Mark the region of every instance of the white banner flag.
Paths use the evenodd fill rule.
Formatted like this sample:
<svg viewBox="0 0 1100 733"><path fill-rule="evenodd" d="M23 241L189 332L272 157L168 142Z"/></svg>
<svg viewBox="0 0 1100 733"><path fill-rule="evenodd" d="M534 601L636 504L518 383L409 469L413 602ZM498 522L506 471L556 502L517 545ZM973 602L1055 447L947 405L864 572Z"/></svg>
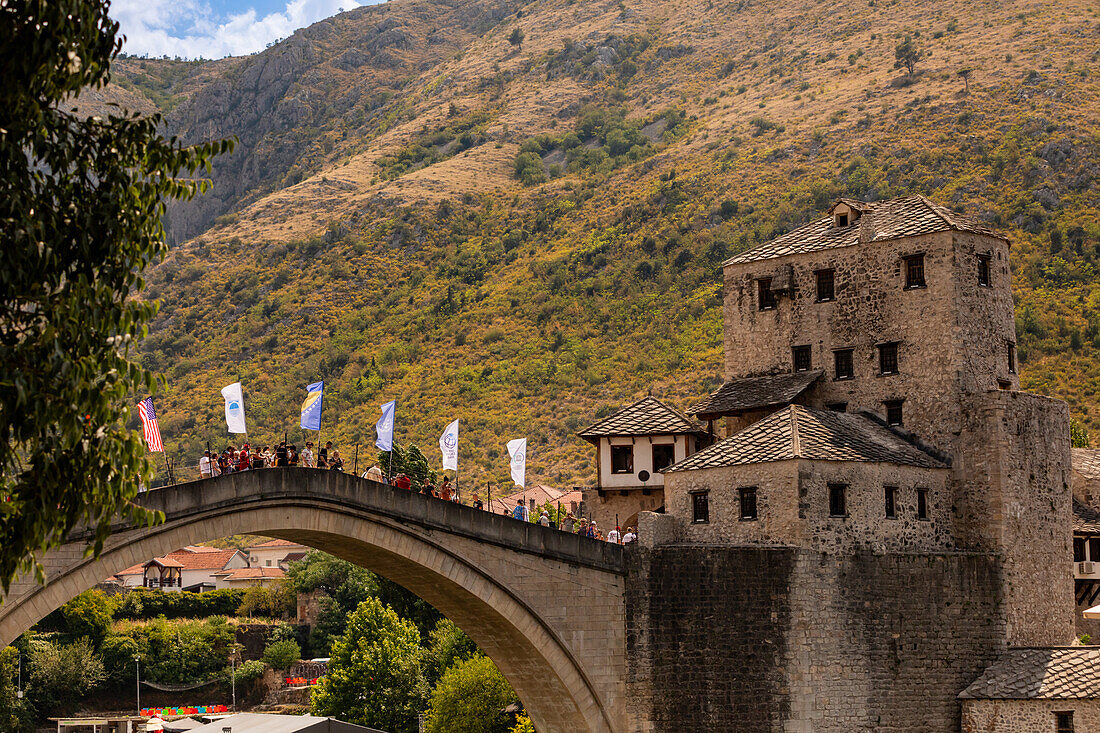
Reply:
<svg viewBox="0 0 1100 733"><path fill-rule="evenodd" d="M439 444L443 459L443 470L449 469L457 471L458 459L458 450L459 420L456 420L449 424L439 440Z"/></svg>
<svg viewBox="0 0 1100 733"><path fill-rule="evenodd" d="M510 458L510 467L512 480L518 487L525 487L526 453L526 438L522 439L515 439L508 442L507 447Z"/></svg>
<svg viewBox="0 0 1100 733"><path fill-rule="evenodd" d="M225 401L225 414L229 433L247 433L245 422L243 392L239 381L222 388L221 393Z"/></svg>

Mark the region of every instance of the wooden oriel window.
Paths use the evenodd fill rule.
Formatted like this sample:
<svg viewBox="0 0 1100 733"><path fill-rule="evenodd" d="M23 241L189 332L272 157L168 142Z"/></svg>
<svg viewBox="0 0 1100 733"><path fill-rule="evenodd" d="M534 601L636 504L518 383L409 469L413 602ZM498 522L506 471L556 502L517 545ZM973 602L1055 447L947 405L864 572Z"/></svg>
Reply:
<svg viewBox="0 0 1100 733"><path fill-rule="evenodd" d="M816 285L816 302L825 302L834 300L835 296L835 271L831 269L824 269L815 271Z"/></svg>
<svg viewBox="0 0 1100 733"><path fill-rule="evenodd" d="M905 272L905 288L908 289L926 288L924 254L915 254L903 257Z"/></svg>

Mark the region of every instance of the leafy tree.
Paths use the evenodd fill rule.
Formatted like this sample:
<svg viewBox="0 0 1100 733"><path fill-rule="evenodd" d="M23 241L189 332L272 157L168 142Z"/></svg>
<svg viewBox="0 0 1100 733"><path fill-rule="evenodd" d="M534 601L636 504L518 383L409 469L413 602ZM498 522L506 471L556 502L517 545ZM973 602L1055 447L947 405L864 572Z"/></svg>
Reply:
<svg viewBox="0 0 1100 733"><path fill-rule="evenodd" d="M17 674L19 651L14 647L9 646L0 651L0 730L7 731L11 733L30 733L33 729L33 712L26 700L18 699L16 686L13 682Z"/></svg>
<svg viewBox="0 0 1100 733"><path fill-rule="evenodd" d="M89 590L77 596L60 608L68 630L73 635L90 638L97 649L112 626L115 602L100 590Z"/></svg>
<svg viewBox="0 0 1100 733"><path fill-rule="evenodd" d="M515 27L509 37L509 43L514 46L521 47L523 42L525 39L525 32L519 27Z"/></svg>
<svg viewBox="0 0 1100 733"><path fill-rule="evenodd" d="M116 24L108 18L108 0L12 0L0 14L1 77L0 104L5 116L0 134L0 226L5 234L6 263L0 271L0 496L0 582L5 592L16 574L33 570L40 582L45 576L34 555L62 543L71 530L85 521L95 528L92 550L98 554L115 515L151 522L156 518L130 501L153 474L139 435L127 426L133 394L154 391L153 375L128 358L129 347L142 338L157 305L128 297L143 288L142 270L167 251L160 219L167 199L192 197L204 184L181 181L176 176L193 174L216 154L232 148L228 141L186 148L159 135L160 117L85 116L62 101L71 100L85 87L102 87L109 79L109 65L121 47Z"/></svg>
<svg viewBox="0 0 1100 733"><path fill-rule="evenodd" d="M301 648L295 640L286 639L270 643L265 649L263 656L264 661L274 669L285 670L301 659Z"/></svg>
<svg viewBox="0 0 1100 733"><path fill-rule="evenodd" d="M457 663L446 671L435 687L430 698L427 727L429 733L449 733L456 730L465 733L508 733L513 722L510 715L501 711L507 706L518 701L518 697L491 660L481 655Z"/></svg>
<svg viewBox="0 0 1100 733"><path fill-rule="evenodd" d="M477 645L449 619L444 618L439 621L428 637L429 643L424 655L424 671L429 687L434 687L446 670L458 662L464 661L480 654Z"/></svg>
<svg viewBox="0 0 1100 733"><path fill-rule="evenodd" d="M294 601L293 586L286 581L269 586L253 585L245 591L237 611L238 615L251 617L256 616L272 618L283 618L293 613Z"/></svg>
<svg viewBox="0 0 1100 733"><path fill-rule="evenodd" d="M411 733L418 729L417 718L426 696L426 688L420 665L420 636L413 624L403 619L376 599L368 599L360 604L349 620L346 634L334 644L326 676L313 692L311 706L313 714L333 716L345 721L398 733Z"/></svg>
<svg viewBox="0 0 1100 733"><path fill-rule="evenodd" d="M957 71L957 76L963 79L966 93L969 93L969 79L974 70L972 67L965 67Z"/></svg>
<svg viewBox="0 0 1100 733"><path fill-rule="evenodd" d="M905 68L908 77L912 77L914 73L916 64L921 60L930 54L927 50L922 49L916 44L911 36L907 35L903 41L895 47L895 63L894 68L898 69Z"/></svg>
<svg viewBox="0 0 1100 733"><path fill-rule="evenodd" d="M517 717L516 723L508 733L536 733L532 721L525 711Z"/></svg>
<svg viewBox="0 0 1100 733"><path fill-rule="evenodd" d="M1075 448L1090 448L1090 436L1087 428L1075 419L1071 419L1070 426L1071 446Z"/></svg>
<svg viewBox="0 0 1100 733"><path fill-rule="evenodd" d="M33 640L29 647L27 695L40 717L68 713L89 693L98 687L105 678L103 664L95 654L90 641L85 638L71 644L59 646L44 640Z"/></svg>
<svg viewBox="0 0 1100 733"><path fill-rule="evenodd" d="M379 467L393 475L404 473L412 480L414 489L419 489L425 481L435 482L437 475L432 468L423 452L415 444L411 444L406 448L402 448L396 441L393 445L392 465L391 462L390 453L383 451L378 452L377 460Z"/></svg>

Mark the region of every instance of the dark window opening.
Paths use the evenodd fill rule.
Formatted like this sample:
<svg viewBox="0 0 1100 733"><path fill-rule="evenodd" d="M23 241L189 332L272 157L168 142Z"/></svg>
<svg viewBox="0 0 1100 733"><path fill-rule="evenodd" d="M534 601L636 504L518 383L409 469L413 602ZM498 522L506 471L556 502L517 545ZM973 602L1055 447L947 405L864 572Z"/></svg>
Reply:
<svg viewBox="0 0 1100 733"><path fill-rule="evenodd" d="M1010 373L1016 373L1016 348L1015 344L1009 343L1007 346L1007 354L1008 368Z"/></svg>
<svg viewBox="0 0 1100 733"><path fill-rule="evenodd" d="M927 498L928 490L924 488L917 488L917 516L919 520L929 520Z"/></svg>
<svg viewBox="0 0 1100 733"><path fill-rule="evenodd" d="M1074 562L1082 562L1086 561L1086 546L1084 538L1073 538L1073 554Z"/></svg>
<svg viewBox="0 0 1100 733"><path fill-rule="evenodd" d="M987 287L991 286L991 255L987 254L978 255L978 285Z"/></svg>
<svg viewBox="0 0 1100 733"><path fill-rule="evenodd" d="M740 518L743 520L754 520L758 518L757 507L757 487L746 487L739 489L740 511Z"/></svg>
<svg viewBox="0 0 1100 733"><path fill-rule="evenodd" d="M627 446L611 446L611 469L613 474L626 474L633 473L633 446L625 445Z"/></svg>
<svg viewBox="0 0 1100 733"><path fill-rule="evenodd" d="M675 446L671 444L658 444L653 446L653 472L660 473L669 466L673 464L675 457Z"/></svg>
<svg viewBox="0 0 1100 733"><path fill-rule="evenodd" d="M1011 389L1011 383L1009 380L999 379L997 380L999 389L1003 390L1007 390Z"/></svg>
<svg viewBox="0 0 1100 733"><path fill-rule="evenodd" d="M884 488L885 512L885 517L889 519L897 519L896 508L897 487L888 486Z"/></svg>
<svg viewBox="0 0 1100 733"><path fill-rule="evenodd" d="M926 287L924 263L924 254L919 254L904 257L905 271L905 289L923 288Z"/></svg>
<svg viewBox="0 0 1100 733"><path fill-rule="evenodd" d="M1093 537L1088 539L1089 556L1089 560L1095 562L1100 562L1100 538Z"/></svg>
<svg viewBox="0 0 1100 733"><path fill-rule="evenodd" d="M829 510L830 516L837 517L843 517L847 516L846 495L847 485L841 484L828 484L829 504Z"/></svg>
<svg viewBox="0 0 1100 733"><path fill-rule="evenodd" d="M836 226L839 228L847 227L849 224L849 215L845 213L838 213L836 216Z"/></svg>
<svg viewBox="0 0 1100 733"><path fill-rule="evenodd" d="M834 352L835 368L835 378L838 380L852 379L854 376L854 362L852 349L846 349L842 350L838 350Z"/></svg>
<svg viewBox="0 0 1100 733"><path fill-rule="evenodd" d="M1074 713L1071 711L1055 712L1055 717L1056 733L1074 733Z"/></svg>
<svg viewBox="0 0 1100 733"><path fill-rule="evenodd" d="M888 343L879 346L880 375L885 375L896 374L899 372L898 355L898 343Z"/></svg>
<svg viewBox="0 0 1100 733"><path fill-rule="evenodd" d="M826 404L826 409L837 412L846 412L848 403L846 402L834 402Z"/></svg>
<svg viewBox="0 0 1100 733"><path fill-rule="evenodd" d="M777 308L777 300L771 288L772 278L762 278L757 281L758 285L758 306L759 310L768 310Z"/></svg>
<svg viewBox="0 0 1100 733"><path fill-rule="evenodd" d="M826 270L819 270L815 272L816 280L816 298L817 302L822 302L834 300L835 295L835 274L834 270L828 269Z"/></svg>
<svg viewBox="0 0 1100 733"><path fill-rule="evenodd" d="M793 365L795 371L809 371L812 365L811 346L797 346L792 348Z"/></svg>
<svg viewBox="0 0 1100 733"><path fill-rule="evenodd" d="M885 407L887 424L893 426L901 426L903 423L903 400L890 400L883 403Z"/></svg>
<svg viewBox="0 0 1100 733"><path fill-rule="evenodd" d="M692 498L693 523L709 523L709 492L704 491L691 494Z"/></svg>

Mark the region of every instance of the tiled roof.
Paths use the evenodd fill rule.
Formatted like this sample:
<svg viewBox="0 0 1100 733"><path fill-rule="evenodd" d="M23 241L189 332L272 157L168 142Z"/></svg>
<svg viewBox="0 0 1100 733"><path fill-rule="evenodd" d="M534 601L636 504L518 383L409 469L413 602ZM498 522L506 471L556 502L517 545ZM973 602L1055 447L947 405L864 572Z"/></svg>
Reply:
<svg viewBox="0 0 1100 733"><path fill-rule="evenodd" d="M702 427L681 412L669 406L652 396L647 396L579 432L579 436L593 442L600 437L618 436L705 433Z"/></svg>
<svg viewBox="0 0 1100 733"><path fill-rule="evenodd" d="M704 420L741 411L771 406L788 404L821 377L823 372L819 370L779 374L730 380L713 392L706 398L689 408L688 413Z"/></svg>
<svg viewBox="0 0 1100 733"><path fill-rule="evenodd" d="M861 415L809 408L798 405L790 405L711 446L666 469L665 473L796 459L840 461L882 462L930 468L945 468L945 464L906 441L889 429Z"/></svg>
<svg viewBox="0 0 1100 733"><path fill-rule="evenodd" d="M167 567L179 567L186 570L222 570L237 551L233 549L223 550L211 548L212 552L205 551L193 552L190 547L170 552L167 556L153 559ZM132 566L114 575L118 576L143 574L143 569L148 562Z"/></svg>
<svg viewBox="0 0 1100 733"><path fill-rule="evenodd" d="M143 566L154 564L158 564L164 567L177 567L182 569L184 567L183 563L170 557L163 557L159 558L155 558L143 564Z"/></svg>
<svg viewBox="0 0 1100 733"><path fill-rule="evenodd" d="M172 555L184 553L211 553L222 552L225 550L214 547L190 545L168 554Z"/></svg>
<svg viewBox="0 0 1100 733"><path fill-rule="evenodd" d="M266 578L280 578L285 576L285 572L281 568L275 567L255 567L253 568L242 568L227 570L213 574L227 581Z"/></svg>
<svg viewBox="0 0 1100 733"><path fill-rule="evenodd" d="M1073 532L1083 534L1100 534L1100 512L1099 512L1073 499Z"/></svg>
<svg viewBox="0 0 1100 733"><path fill-rule="evenodd" d="M834 227L832 217L824 217L729 259L723 264L739 264L866 243L946 231L963 231L1004 239L1003 235L971 218L943 207L920 195L913 195L897 199L871 203L861 203L857 206L864 212L859 219L843 228ZM867 239L861 239L864 219L869 226L871 234ZM856 202L844 200L855 208Z"/></svg>
<svg viewBox="0 0 1100 733"><path fill-rule="evenodd" d="M1008 650L974 682L958 696L963 699L1063 699L1100 698L1100 647L1018 648Z"/></svg>
<svg viewBox="0 0 1100 733"><path fill-rule="evenodd" d="M1072 451L1071 461L1072 469L1088 479L1095 479L1100 478L1100 450L1083 448L1073 448Z"/></svg>
<svg viewBox="0 0 1100 733"><path fill-rule="evenodd" d="M298 543L281 539L273 539L265 542L247 547L246 550L275 548L290 547L304 547Z"/></svg>

